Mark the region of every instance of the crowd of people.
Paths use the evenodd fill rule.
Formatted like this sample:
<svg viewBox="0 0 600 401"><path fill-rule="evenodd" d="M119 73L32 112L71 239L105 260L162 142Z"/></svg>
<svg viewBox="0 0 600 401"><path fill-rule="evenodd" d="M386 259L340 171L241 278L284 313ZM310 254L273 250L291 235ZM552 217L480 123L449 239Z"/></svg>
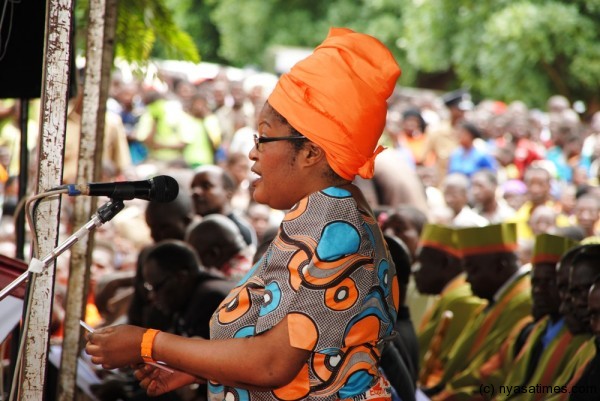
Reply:
<svg viewBox="0 0 600 401"><path fill-rule="evenodd" d="M309 390L317 397L329 398L328 388L337 388L336 399L362 397L365 377L344 372L344 386L336 387L337 360L351 354L368 360L370 339L343 347L327 337L325 307L310 303L317 295L332 303L343 292L345 297L371 296L373 322L362 316L368 324L380 325L379 340L391 338L380 351L382 377L390 383L391 397L405 401L426 397L436 400L588 400L600 398L599 361L600 332L599 235L600 225L600 111L584 119L563 95L548 98L546 110L531 109L521 102L506 103L485 99L475 103L466 89L443 93L407 90L392 83L389 91L368 88L379 102L372 117L357 116L350 84L340 78L342 88L324 103L332 112L319 114L299 106L309 95L296 94L298 79L317 93L326 82L311 83L311 74L297 68L294 79L265 84L251 77L231 82L224 73L197 83L180 76L164 75L160 84L125 80L118 73L112 77L103 148L102 181L145 179L161 173L173 176L181 186L177 199L170 203L130 201L125 210L95 233L90 294L84 320L97 329L123 324L155 329L187 338L211 338L211 329L222 329L217 338L242 338L273 331L270 349L282 351L295 366L275 364L288 374L264 385L203 367L193 372L207 380L189 380L176 391L158 395L163 400L214 400L224 386L237 398L258 398L273 383L288 389L272 396L300 400L298 369L319 387ZM0 103L0 180L3 185L3 214L0 229L1 253L14 254L14 215L19 168L18 100ZM346 219L377 237L371 223L383 232L386 246L376 239L377 260L384 261L388 253L397 268L397 306L386 306L394 285L373 292L371 280L357 286L354 275L365 262L365 232L355 239ZM144 370L141 387L133 378L133 369L100 374L104 382L93 390L99 400L143 400L152 388ZM82 97L72 98L67 121L64 183L75 182ZM60 343L68 269L68 251L57 264L52 340ZM307 155L292 159L306 170L290 170L287 158L260 161L261 148L280 138L296 153L308 148ZM257 321L232 333L225 323L245 317L256 295L272 297L259 308ZM358 338L364 328L343 313L353 301L346 298L332 307ZM66 199L61 214L61 235L69 235L72 204ZM270 273L265 267L279 258L283 266L298 265L298 270ZM36 124L32 121L29 142L33 172L36 158ZM328 135L339 128L351 142L331 145ZM282 318L313 341L278 329ZM298 352L292 353L276 344L287 334ZM282 298L304 284L309 297ZM357 134L381 128L384 135L373 134L368 145ZM320 148L324 148L331 171L321 172ZM388 330L385 310L395 316L394 331ZM272 318L280 301L288 314ZM289 134L281 136L276 124L287 124ZM350 182L364 194L364 206ZM346 368L360 369L348 357ZM291 288L270 287L268 280ZM363 390L351 392L348 382ZM358 199L351 207L346 197ZM316 321L308 323L301 311ZM322 68L300 63L309 70ZM354 148L369 148L363 155ZM316 365L301 365L308 358ZM246 385L252 394L238 390ZM240 370L249 365L239 360Z"/></svg>

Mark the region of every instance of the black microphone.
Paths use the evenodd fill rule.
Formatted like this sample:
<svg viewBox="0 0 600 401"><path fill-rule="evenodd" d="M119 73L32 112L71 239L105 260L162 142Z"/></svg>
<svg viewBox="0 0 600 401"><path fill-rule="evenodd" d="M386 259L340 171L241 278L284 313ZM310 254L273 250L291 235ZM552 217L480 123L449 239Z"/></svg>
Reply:
<svg viewBox="0 0 600 401"><path fill-rule="evenodd" d="M96 196L104 196L118 200L130 200L134 198L165 203L173 201L177 196L179 192L179 187L177 182L174 178L164 175L160 175L147 180L104 183L91 183L80 185L72 184L66 185L69 196L77 196L81 195Z"/></svg>

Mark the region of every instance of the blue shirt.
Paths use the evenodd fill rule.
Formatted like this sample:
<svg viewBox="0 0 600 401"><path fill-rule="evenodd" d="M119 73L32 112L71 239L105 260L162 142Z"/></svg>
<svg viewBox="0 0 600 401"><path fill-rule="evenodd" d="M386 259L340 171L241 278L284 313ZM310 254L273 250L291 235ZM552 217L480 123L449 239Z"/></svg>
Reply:
<svg viewBox="0 0 600 401"><path fill-rule="evenodd" d="M560 318L555 324L550 319L545 331L541 339L544 350L552 340L560 331L564 324L564 318Z"/></svg>
<svg viewBox="0 0 600 401"><path fill-rule="evenodd" d="M489 153L474 146L469 149L465 149L460 147L453 151L449 159L449 165L448 169L449 173L462 173L469 177L476 172L481 170L488 169L496 172L496 161Z"/></svg>
<svg viewBox="0 0 600 401"><path fill-rule="evenodd" d="M546 159L552 162L556 168L557 174L558 179L564 181L568 182L572 182L573 176L573 167L569 163L569 162L564 154L564 152L559 146L554 146L548 150L546 155ZM582 156L577 163L577 167L581 167L585 169L586 173L589 173L591 163L590 158Z"/></svg>

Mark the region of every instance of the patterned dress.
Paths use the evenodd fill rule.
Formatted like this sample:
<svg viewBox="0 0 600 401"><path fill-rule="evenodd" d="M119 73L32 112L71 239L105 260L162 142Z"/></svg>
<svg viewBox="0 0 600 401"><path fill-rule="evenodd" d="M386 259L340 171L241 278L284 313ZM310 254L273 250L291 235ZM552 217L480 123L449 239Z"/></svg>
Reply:
<svg viewBox="0 0 600 401"><path fill-rule="evenodd" d="M253 336L269 330L287 316L291 346L311 351L311 355L294 380L287 385L273 391L261 392L223 386L216 383L209 383L209 398L229 400L288 400L389 399L390 389L378 370L378 362L383 338L392 334L399 301L399 290L394 266L390 258L381 232L368 206L359 206L349 190L339 187L331 187L310 195L299 202L287 213L274 240L266 252L214 313L211 323L211 340Z"/></svg>

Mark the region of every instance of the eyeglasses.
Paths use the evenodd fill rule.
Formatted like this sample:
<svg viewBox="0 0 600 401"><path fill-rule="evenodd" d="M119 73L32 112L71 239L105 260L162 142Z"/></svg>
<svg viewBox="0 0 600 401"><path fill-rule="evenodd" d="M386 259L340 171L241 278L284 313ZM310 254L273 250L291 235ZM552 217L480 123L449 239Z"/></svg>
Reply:
<svg viewBox="0 0 600 401"><path fill-rule="evenodd" d="M307 138L303 136L294 136L272 137L261 137L256 134L254 134L254 143L256 148L259 152L262 151L262 147L260 145L264 143L279 141L284 140L306 140Z"/></svg>
<svg viewBox="0 0 600 401"><path fill-rule="evenodd" d="M158 283L153 285L145 281L143 284L144 288L149 292L158 293L161 288L168 282L173 278L173 276L169 276L164 279Z"/></svg>

